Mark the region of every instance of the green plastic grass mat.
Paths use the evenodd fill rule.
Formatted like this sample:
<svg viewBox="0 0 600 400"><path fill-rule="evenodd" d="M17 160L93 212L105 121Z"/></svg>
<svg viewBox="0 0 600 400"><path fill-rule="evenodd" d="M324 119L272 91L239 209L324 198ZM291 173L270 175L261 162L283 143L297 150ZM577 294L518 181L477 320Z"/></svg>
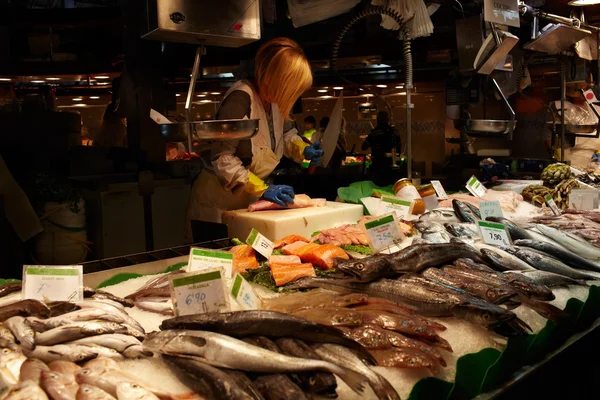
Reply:
<svg viewBox="0 0 600 400"><path fill-rule="evenodd" d="M17 283L22 281L21 280L15 279L0 279L0 286L7 284L13 283Z"/></svg>
<svg viewBox="0 0 600 400"><path fill-rule="evenodd" d="M128 273L119 273L104 281L99 284L95 289L99 289L114 285L133 279L138 278L143 276L156 275L163 273L167 273L175 271L187 266L188 262L181 262L172 265L167 268L163 271L156 274L150 274Z"/></svg>
<svg viewBox="0 0 600 400"><path fill-rule="evenodd" d="M381 187L370 181L359 181L351 184L347 187L338 188L337 193L338 195L344 202L356 204L360 204L360 199L366 197L371 197L374 193L394 195L393 186Z"/></svg>
<svg viewBox="0 0 600 400"><path fill-rule="evenodd" d="M570 317L560 323L548 321L545 327L538 333L509 339L506 348L501 352L492 348L486 348L477 353L464 355L457 360L457 371L454 383L441 380L437 378L426 378L419 381L412 390L408 400L423 400L438 399L459 400L472 398L482 393L499 387L511 377L520 367L538 362L548 354L561 346L571 335L589 328L600 316L600 286L591 286L586 301L582 302L574 298L569 299L564 310Z"/></svg>

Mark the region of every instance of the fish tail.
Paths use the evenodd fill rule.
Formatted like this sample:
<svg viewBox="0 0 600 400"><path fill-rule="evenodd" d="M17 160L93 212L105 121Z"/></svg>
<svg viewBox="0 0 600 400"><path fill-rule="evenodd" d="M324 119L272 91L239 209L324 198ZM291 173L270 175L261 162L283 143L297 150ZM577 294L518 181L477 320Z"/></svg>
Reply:
<svg viewBox="0 0 600 400"><path fill-rule="evenodd" d="M375 372L375 376L369 382L369 384L373 390L373 391L379 400L400 400L400 397L397 392L387 379L381 375Z"/></svg>
<svg viewBox="0 0 600 400"><path fill-rule="evenodd" d="M341 366L338 366L338 371L334 373L339 376L352 390L358 394L362 394L364 390L365 386L367 382L363 375L353 371Z"/></svg>
<svg viewBox="0 0 600 400"><path fill-rule="evenodd" d="M568 320L570 317L568 313L551 304L544 302L532 300L525 303L532 309L541 316L547 319L557 322Z"/></svg>

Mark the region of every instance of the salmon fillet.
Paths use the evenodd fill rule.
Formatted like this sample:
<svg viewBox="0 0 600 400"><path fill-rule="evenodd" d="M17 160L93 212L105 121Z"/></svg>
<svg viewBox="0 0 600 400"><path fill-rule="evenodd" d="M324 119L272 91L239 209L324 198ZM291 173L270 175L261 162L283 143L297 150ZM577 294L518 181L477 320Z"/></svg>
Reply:
<svg viewBox="0 0 600 400"><path fill-rule="evenodd" d="M256 255L255 250L249 245L238 245L233 247L228 251L231 253L236 257L242 258L249 257L255 257Z"/></svg>
<svg viewBox="0 0 600 400"><path fill-rule="evenodd" d="M282 248L282 252L286 255L296 255L295 251L300 248L307 244L307 242L302 241L298 241L291 244L287 245Z"/></svg>
<svg viewBox="0 0 600 400"><path fill-rule="evenodd" d="M300 264L301 262L300 258L298 256L292 255L274 255L268 258L269 265L270 264Z"/></svg>
<svg viewBox="0 0 600 400"><path fill-rule="evenodd" d="M249 269L254 269L260 267L256 257L256 253L254 249L249 245L239 245L231 248L229 252L233 254L233 272L245 273Z"/></svg>
<svg viewBox="0 0 600 400"><path fill-rule="evenodd" d="M308 242L309 240L302 236L298 235L289 235L287 236L274 242L274 248L277 249L281 248L287 245L294 243L298 241Z"/></svg>
<svg viewBox="0 0 600 400"><path fill-rule="evenodd" d="M295 255L299 256L302 261L305 261L303 257L307 254L312 252L321 246L321 245L314 243L307 243L297 248L291 252L291 255ZM299 243L301 242L297 242L295 243Z"/></svg>
<svg viewBox="0 0 600 400"><path fill-rule="evenodd" d="M350 258L343 249L331 244L319 245L313 244L311 245L317 246L310 249L307 249L300 254L298 254L303 262L309 262L318 267L327 270L333 268L335 265L337 258L348 259ZM307 245L298 250L300 251L310 245Z"/></svg>
<svg viewBox="0 0 600 400"><path fill-rule="evenodd" d="M274 280L277 286L281 286L293 281L305 277L315 277L316 275L315 271L312 264L308 263L300 264L295 263L293 264L270 264L271 272Z"/></svg>

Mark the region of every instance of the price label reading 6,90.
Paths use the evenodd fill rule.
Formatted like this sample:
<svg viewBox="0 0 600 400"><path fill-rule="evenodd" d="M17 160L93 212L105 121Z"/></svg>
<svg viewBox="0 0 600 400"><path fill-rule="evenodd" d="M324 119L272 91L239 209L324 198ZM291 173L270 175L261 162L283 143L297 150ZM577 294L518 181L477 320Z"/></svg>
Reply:
<svg viewBox="0 0 600 400"><path fill-rule="evenodd" d="M176 316L195 314L200 313L229 311L229 297L226 291L224 282L225 272L224 267L217 267L170 277L171 293Z"/></svg>

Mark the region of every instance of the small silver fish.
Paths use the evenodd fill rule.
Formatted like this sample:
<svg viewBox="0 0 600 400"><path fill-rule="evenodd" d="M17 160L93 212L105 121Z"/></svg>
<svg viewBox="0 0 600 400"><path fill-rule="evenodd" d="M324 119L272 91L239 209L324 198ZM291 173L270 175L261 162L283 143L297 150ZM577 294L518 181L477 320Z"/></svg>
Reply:
<svg viewBox="0 0 600 400"><path fill-rule="evenodd" d="M31 326L24 317L19 316L15 316L8 319L3 324L12 331L18 343L25 349L32 350L35 346L35 332Z"/></svg>
<svg viewBox="0 0 600 400"><path fill-rule="evenodd" d="M117 396L118 400L159 400L159 398L143 387L136 383L128 382L122 382L117 385Z"/></svg>
<svg viewBox="0 0 600 400"><path fill-rule="evenodd" d="M81 384L77 392L76 396L76 400L116 400L116 398L112 396L103 390L94 386L86 384Z"/></svg>

